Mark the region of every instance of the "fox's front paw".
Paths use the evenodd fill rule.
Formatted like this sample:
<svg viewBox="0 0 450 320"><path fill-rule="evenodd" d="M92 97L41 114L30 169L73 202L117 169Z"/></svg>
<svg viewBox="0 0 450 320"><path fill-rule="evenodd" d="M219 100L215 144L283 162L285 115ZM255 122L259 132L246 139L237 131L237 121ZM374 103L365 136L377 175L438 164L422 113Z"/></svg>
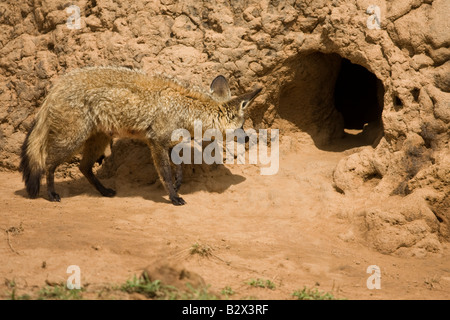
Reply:
<svg viewBox="0 0 450 320"><path fill-rule="evenodd" d="M48 193L49 197L49 201L54 202L60 202L61 200L60 195L55 192L50 192Z"/></svg>
<svg viewBox="0 0 450 320"><path fill-rule="evenodd" d="M101 194L106 197L114 197L116 195L116 191L112 189L106 188L105 189L101 191Z"/></svg>
<svg viewBox="0 0 450 320"><path fill-rule="evenodd" d="M186 204L185 200L180 197L176 196L172 197L171 200L172 204L176 206L180 206Z"/></svg>

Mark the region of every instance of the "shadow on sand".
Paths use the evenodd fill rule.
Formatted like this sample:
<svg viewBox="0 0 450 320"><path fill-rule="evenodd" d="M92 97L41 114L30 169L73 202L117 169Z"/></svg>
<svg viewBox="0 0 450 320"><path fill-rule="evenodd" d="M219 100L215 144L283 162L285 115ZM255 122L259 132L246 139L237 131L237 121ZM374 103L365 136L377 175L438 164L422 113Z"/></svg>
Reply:
<svg viewBox="0 0 450 320"><path fill-rule="evenodd" d="M179 192L180 196L201 191L220 193L225 192L230 186L238 184L245 181L245 177L231 173L231 171L223 165L215 165L211 168L204 169L204 165L188 165L183 168L184 176L184 180ZM168 199L168 195L158 178L153 178L148 181L143 175L137 178L135 174L130 176L114 176L110 178L99 178L105 187L114 189L117 192L115 198L127 198L140 197L158 203L171 203ZM61 197L62 201L66 198L75 197L81 195L86 195L90 197L102 197L100 193L89 183L85 177L80 175L73 179L68 179L61 181L55 181L55 190ZM45 179L41 180L41 188L39 197L48 198L46 190ZM26 198L28 197L25 187L15 191L15 194Z"/></svg>

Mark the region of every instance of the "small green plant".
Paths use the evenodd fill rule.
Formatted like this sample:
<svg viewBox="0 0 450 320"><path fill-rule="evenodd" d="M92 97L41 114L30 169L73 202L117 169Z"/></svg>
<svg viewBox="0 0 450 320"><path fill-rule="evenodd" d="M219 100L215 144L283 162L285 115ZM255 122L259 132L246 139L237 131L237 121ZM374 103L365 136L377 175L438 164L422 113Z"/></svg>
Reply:
<svg viewBox="0 0 450 320"><path fill-rule="evenodd" d="M53 286L48 285L42 288L36 293L36 292L32 295L26 293L18 296L17 289L17 285L15 281L6 279L5 282L6 286L12 291L8 294L11 300L29 300L33 299L44 300L48 299L59 300L79 300L83 298L81 294L85 289L68 289L64 284L60 284Z"/></svg>
<svg viewBox="0 0 450 320"><path fill-rule="evenodd" d="M84 289L68 289L65 285L61 284L54 286L47 286L43 288L39 291L37 299L42 300L48 299L61 300L79 300L83 298L81 294Z"/></svg>
<svg viewBox="0 0 450 320"><path fill-rule="evenodd" d="M276 286L271 280L265 280L258 278L256 279L252 279L247 282L246 283L251 286L255 287L266 288L273 290L277 287Z"/></svg>
<svg viewBox="0 0 450 320"><path fill-rule="evenodd" d="M127 281L124 285L120 286L119 290L129 293L137 293L142 294L149 298L156 299L160 299L175 300L179 299L186 300L217 300L216 296L208 291L208 288L194 288L188 282L186 285L188 290L182 291L175 287L161 284L160 280L151 281L146 273L138 278L134 275L133 279Z"/></svg>
<svg viewBox="0 0 450 320"><path fill-rule="evenodd" d="M221 291L221 294L228 297L229 296L234 295L235 293L233 289L229 286L224 287Z"/></svg>
<svg viewBox="0 0 450 320"><path fill-rule="evenodd" d="M33 298L30 295L26 294L21 295L17 296L15 290L15 288L11 293L11 297L10 295L11 300L30 300Z"/></svg>
<svg viewBox="0 0 450 320"><path fill-rule="evenodd" d="M6 279L5 282L6 286L11 289L11 291L9 295L11 300L29 300L32 298L27 294L21 295L17 295L17 286L15 280L10 280Z"/></svg>
<svg viewBox="0 0 450 320"><path fill-rule="evenodd" d="M150 298L161 298L165 297L172 288L166 286L162 286L159 280L151 281L147 274L143 274L140 278L137 278L135 274L132 280L127 280L125 284L120 287L120 290L129 293L139 293L144 295Z"/></svg>
<svg viewBox="0 0 450 320"><path fill-rule="evenodd" d="M305 286L302 290L298 290L291 294L299 300L336 300L336 299L332 294L327 292L328 293L321 292L316 288L308 288Z"/></svg>
<svg viewBox="0 0 450 320"><path fill-rule="evenodd" d="M217 296L209 292L208 287L200 288L196 288L192 287L188 282L186 285L188 287L188 291L184 292L179 292L179 293L175 299L188 300L217 300L218 298Z"/></svg>

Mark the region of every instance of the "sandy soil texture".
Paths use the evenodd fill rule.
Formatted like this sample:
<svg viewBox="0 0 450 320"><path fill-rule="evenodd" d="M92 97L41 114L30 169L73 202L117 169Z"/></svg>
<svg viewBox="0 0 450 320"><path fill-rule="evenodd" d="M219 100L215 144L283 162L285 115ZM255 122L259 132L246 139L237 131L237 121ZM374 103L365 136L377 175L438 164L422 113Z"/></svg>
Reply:
<svg viewBox="0 0 450 320"><path fill-rule="evenodd" d="M344 196L333 188L332 174L337 162L356 149L339 152L321 150L310 144L298 144L284 137L281 142L279 173L272 176L261 176L259 165L223 165L207 173L199 171L188 178L180 193L187 202L186 206L176 207L170 204L165 192L159 182L151 184L131 178L118 176L104 181L105 185L114 187L117 191L116 198L102 198L82 176L57 180L57 187L62 197L61 204L46 201L43 190L40 198L33 200L27 199L19 172L1 172L0 195L1 218L0 265L0 297L10 299L11 289L7 283L15 282L18 294L33 293L47 284L64 283L70 275L66 272L69 265L78 265L81 271L81 284L87 291L87 298L97 299L102 287L122 283L141 273L144 268L163 267L167 264L198 274L210 288L210 292L220 293L223 288L230 287L236 293L230 298L239 299L251 297L259 299L293 299L292 293L305 286L332 293L336 298L359 299L450 299L450 269L449 248L445 242L439 254L428 254L426 258L384 255L367 246L363 236L364 225L346 214L364 203L361 197ZM381 273L381 289L368 290L366 282L371 274L366 272L370 265L379 266ZM253 279L271 280L275 285L275 289L252 287L247 283ZM192 254L191 250L196 244L208 254ZM369 183L361 187L367 193L374 188ZM115 298L107 295L102 298Z"/></svg>

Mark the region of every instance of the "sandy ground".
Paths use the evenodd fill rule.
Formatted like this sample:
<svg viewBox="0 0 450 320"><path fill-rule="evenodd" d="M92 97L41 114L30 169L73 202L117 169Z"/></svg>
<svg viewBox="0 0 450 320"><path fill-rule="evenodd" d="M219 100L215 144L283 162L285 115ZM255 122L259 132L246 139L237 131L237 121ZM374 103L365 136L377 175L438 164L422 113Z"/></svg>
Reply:
<svg viewBox="0 0 450 320"><path fill-rule="evenodd" d="M117 189L116 198L102 198L85 179L58 179L56 186L62 197L62 203L50 203L44 197L44 185L40 198L33 200L26 198L20 174L16 172L0 172L0 258L0 298L10 298L8 282L14 281L21 293L32 292L48 283L65 282L68 277L66 270L69 265L78 265L81 271L81 285L90 288L123 283L134 275L139 275L144 267L171 263L201 275L212 292L220 292L226 285L234 289L233 299L253 298L260 299L292 299L293 292L306 286L329 292L338 298L357 299L450 299L450 247L445 243L443 253L422 258L405 258L383 255L367 247L361 239L345 236L353 227L350 221L337 214L346 206L356 205L360 199L351 199L335 191L332 185L332 172L338 161L349 152L322 151L309 143L298 147L282 147L279 173L272 176L261 176L257 165L227 165L211 172L210 176L200 175L189 180L182 187L180 193L188 204L181 207L172 206L160 183L149 184L117 179L104 180L105 185ZM378 265L381 271L381 289L369 290L366 285L369 265ZM274 290L250 287L246 282L257 278L270 280L277 286ZM191 255L189 251L195 243L210 248L210 256Z"/></svg>

